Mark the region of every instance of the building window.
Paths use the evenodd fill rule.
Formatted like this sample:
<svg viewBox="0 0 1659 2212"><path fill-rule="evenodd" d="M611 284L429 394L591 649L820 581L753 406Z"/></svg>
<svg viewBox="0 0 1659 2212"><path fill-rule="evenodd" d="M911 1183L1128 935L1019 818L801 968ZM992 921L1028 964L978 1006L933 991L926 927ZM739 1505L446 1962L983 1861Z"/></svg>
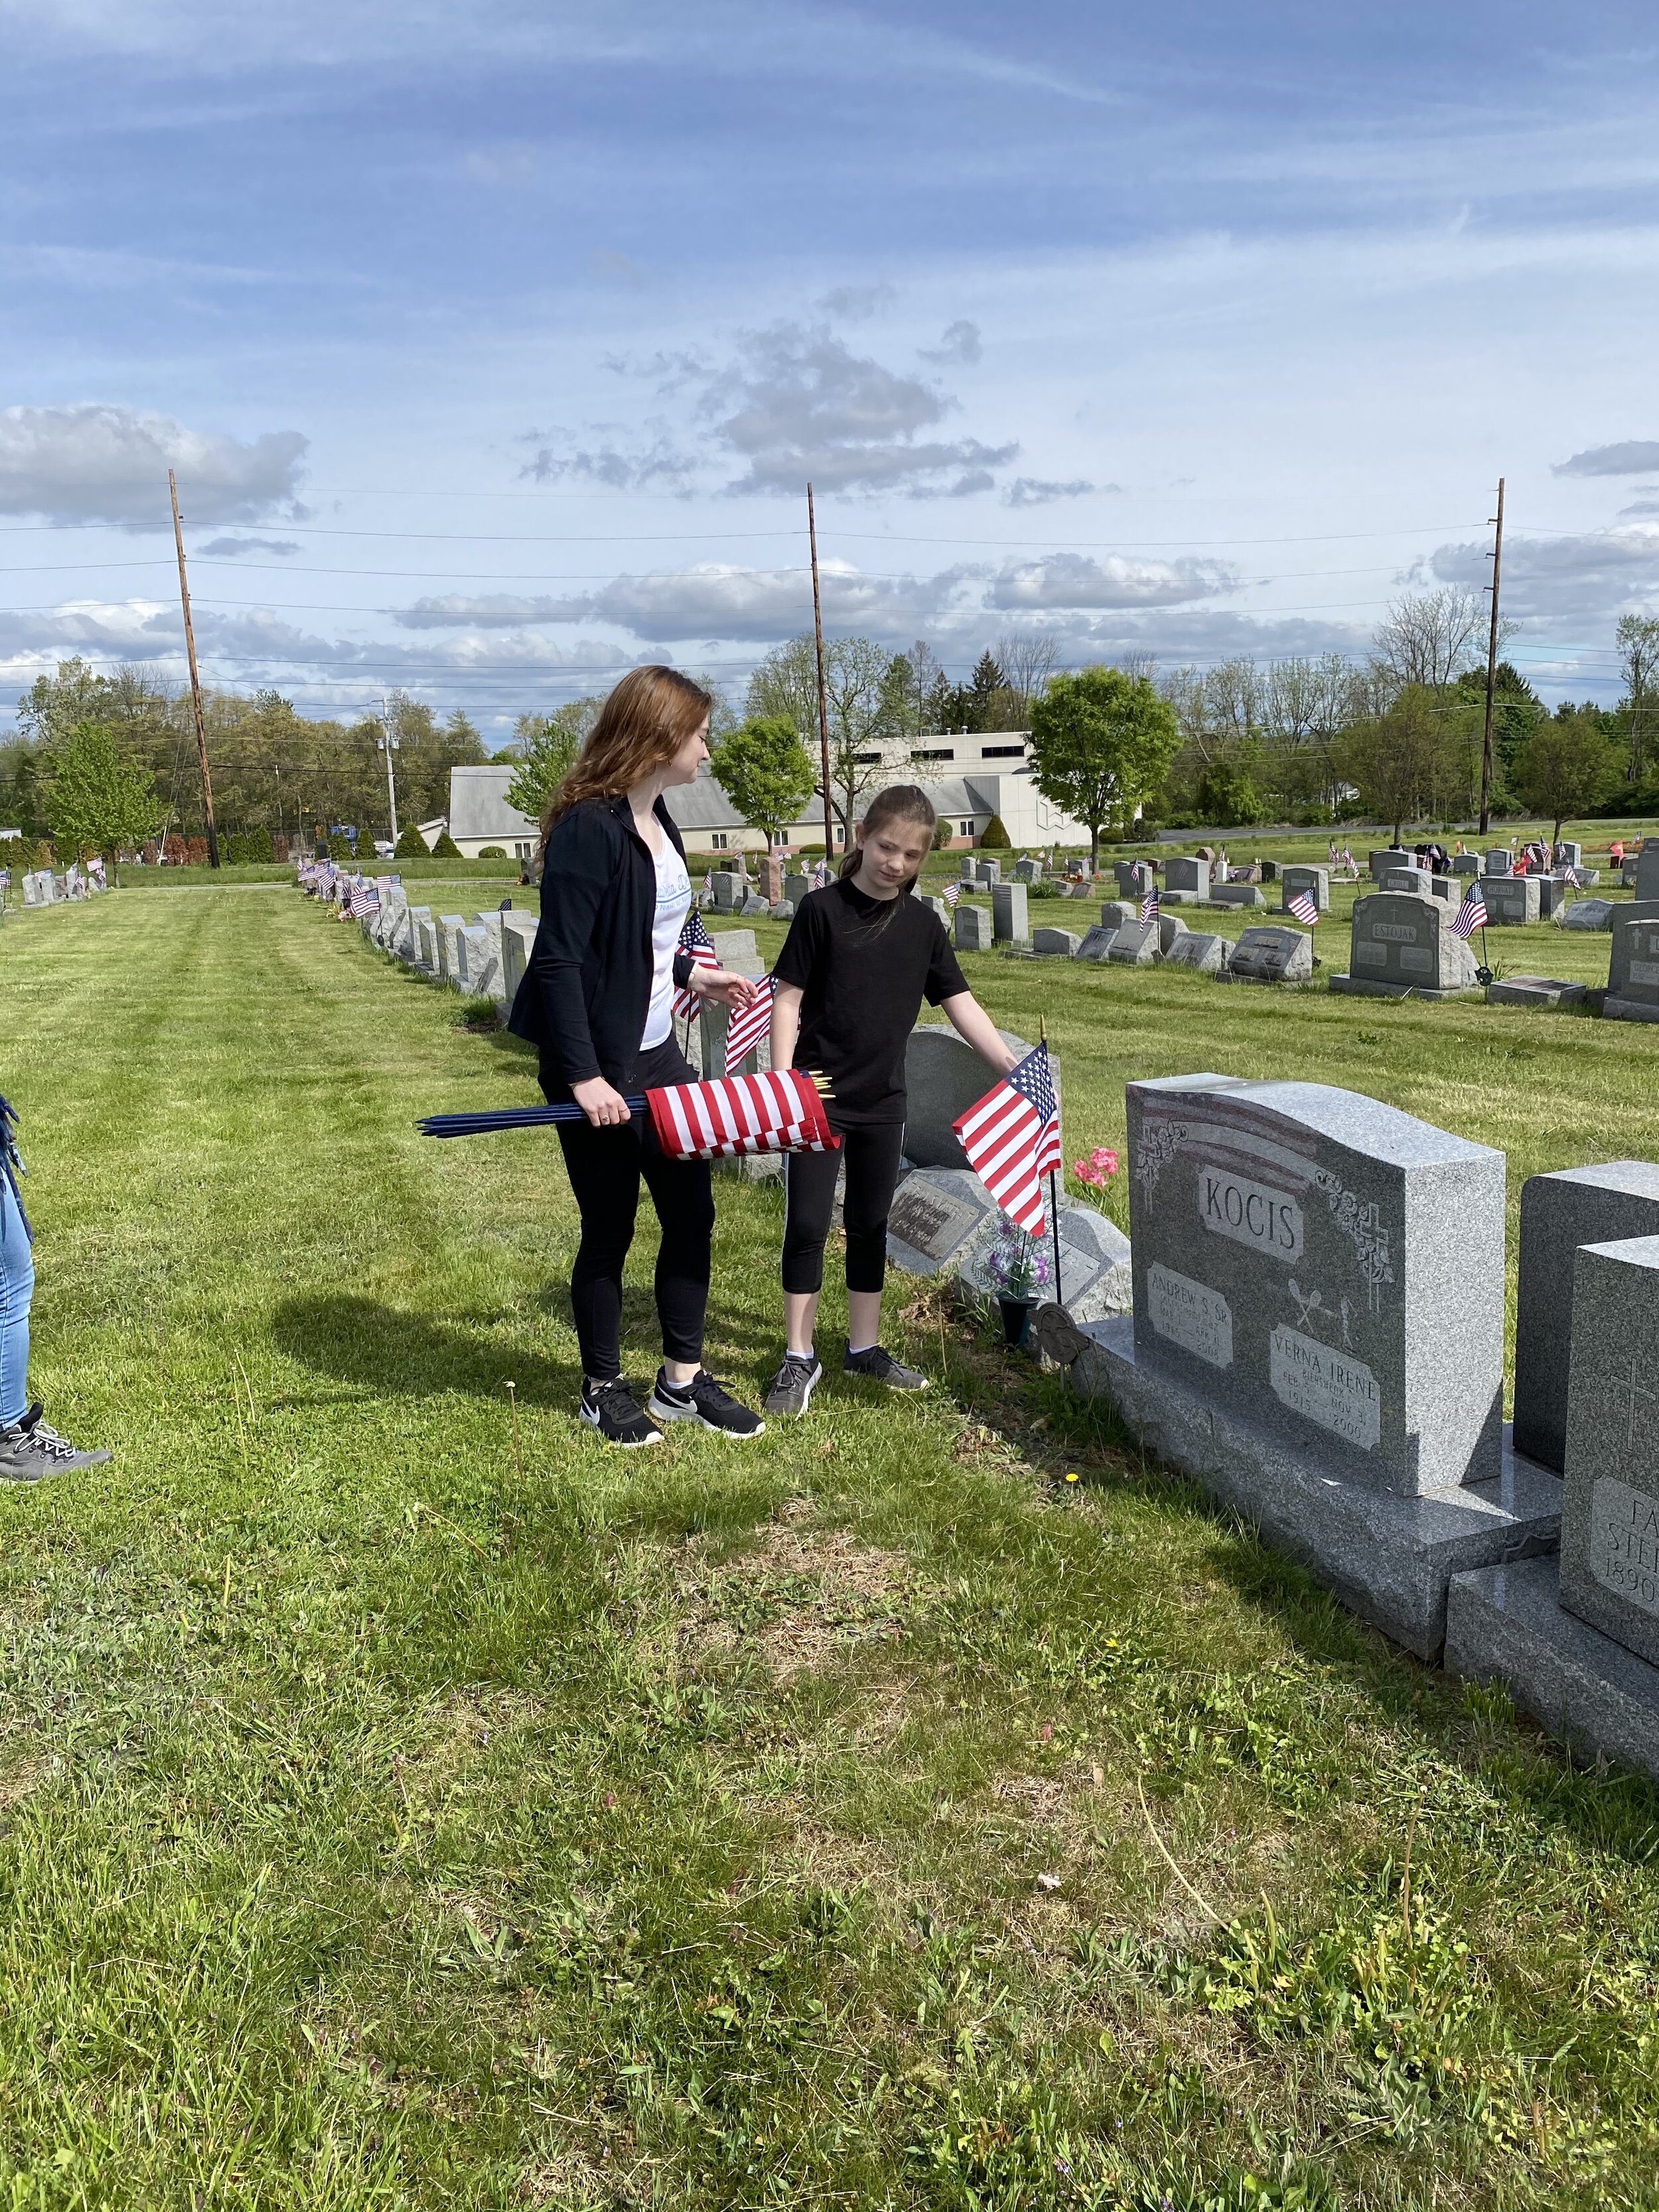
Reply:
<svg viewBox="0 0 1659 2212"><path fill-rule="evenodd" d="M1024 745L983 746L981 752L981 758L1023 758L1024 752Z"/></svg>
<svg viewBox="0 0 1659 2212"><path fill-rule="evenodd" d="M953 748L917 750L911 757L919 762L951 761L954 757Z"/></svg>
<svg viewBox="0 0 1659 2212"><path fill-rule="evenodd" d="M532 857L532 846L526 842L517 842L514 846L514 856L520 860L528 860Z"/></svg>
<svg viewBox="0 0 1659 2212"><path fill-rule="evenodd" d="M883 760L883 754L878 750L857 753L854 757L855 764L863 765L878 764Z"/></svg>
<svg viewBox="0 0 1659 2212"><path fill-rule="evenodd" d="M711 837L712 849L717 852L726 852L728 843L727 832L714 832Z"/></svg>
<svg viewBox="0 0 1659 2212"><path fill-rule="evenodd" d="M774 830L771 840L774 846L780 848L787 848L791 842L791 834L787 829Z"/></svg>
<svg viewBox="0 0 1659 2212"><path fill-rule="evenodd" d="M975 834L975 823L971 820L962 822L960 834L964 836L970 837Z"/></svg>

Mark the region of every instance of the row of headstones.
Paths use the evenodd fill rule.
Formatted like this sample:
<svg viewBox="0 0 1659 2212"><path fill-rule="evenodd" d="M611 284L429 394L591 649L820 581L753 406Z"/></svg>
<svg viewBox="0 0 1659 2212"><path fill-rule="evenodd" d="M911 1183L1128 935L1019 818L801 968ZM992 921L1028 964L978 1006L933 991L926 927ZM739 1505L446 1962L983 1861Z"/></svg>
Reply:
<svg viewBox="0 0 1659 2212"><path fill-rule="evenodd" d="M57 875L46 869L25 874L21 880L22 900L25 906L40 906L102 894L108 887L102 876L78 872Z"/></svg>
<svg viewBox="0 0 1659 2212"><path fill-rule="evenodd" d="M1434 894L1398 885L1401 872L1389 872L1381 890L1357 900L1352 909L1349 972L1333 976L1330 988L1340 994L1398 997L1407 992L1431 999L1475 994L1482 988L1472 945L1452 929L1458 906ZM1601 901L1577 901L1560 916L1565 927L1611 930L1609 975L1601 1006L1604 1018L1659 1021L1659 898L1638 899L1620 906ZM1483 892L1493 922L1539 919L1537 900L1548 878L1486 878ZM1521 1003L1561 1004L1586 996L1583 988L1547 978L1513 978L1491 987L1492 995ZM1493 901L1523 892L1519 912L1501 910Z"/></svg>
<svg viewBox="0 0 1659 2212"><path fill-rule="evenodd" d="M1530 1177L1522 1190L1513 1434L1503 1424L1506 1160L1365 1097L1323 1086L1201 1075L1130 1084L1127 1114L1133 1318L1085 1329L1073 1386L1111 1396L1132 1426L1393 1637L1466 1675L1510 1681L1518 1701L1557 1731L1659 1774L1659 1166L1628 1161Z"/></svg>

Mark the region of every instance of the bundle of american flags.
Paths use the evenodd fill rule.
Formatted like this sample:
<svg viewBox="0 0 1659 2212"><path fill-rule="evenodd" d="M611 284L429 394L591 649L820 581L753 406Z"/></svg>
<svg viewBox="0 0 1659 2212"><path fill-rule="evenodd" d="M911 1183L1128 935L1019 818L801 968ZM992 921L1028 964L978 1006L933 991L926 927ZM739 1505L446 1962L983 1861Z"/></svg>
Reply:
<svg viewBox="0 0 1659 2212"><path fill-rule="evenodd" d="M1047 1046L1042 1042L951 1125L970 1162L994 1201L1022 1229L1033 1235L1042 1234L1046 1223L1042 1178L1061 1166L1060 1116L1057 1088Z"/></svg>
<svg viewBox="0 0 1659 2212"><path fill-rule="evenodd" d="M1286 911L1310 928L1316 927L1319 918L1318 907L1314 895L1306 890L1291 894L1286 903Z"/></svg>
<svg viewBox="0 0 1659 2212"><path fill-rule="evenodd" d="M1452 933L1467 941L1477 929L1483 929L1487 926L1488 915L1483 895L1477 882L1473 882L1462 906L1449 925Z"/></svg>
<svg viewBox="0 0 1659 2212"><path fill-rule="evenodd" d="M716 1079L649 1091L625 1100L631 1115L648 1115L663 1152L676 1160L764 1153L837 1151L841 1141L830 1127L823 1102L829 1093L825 1080L808 1070L787 1070ZM562 1103L541 1107L426 1116L416 1125L425 1136L445 1139L584 1120L580 1105Z"/></svg>

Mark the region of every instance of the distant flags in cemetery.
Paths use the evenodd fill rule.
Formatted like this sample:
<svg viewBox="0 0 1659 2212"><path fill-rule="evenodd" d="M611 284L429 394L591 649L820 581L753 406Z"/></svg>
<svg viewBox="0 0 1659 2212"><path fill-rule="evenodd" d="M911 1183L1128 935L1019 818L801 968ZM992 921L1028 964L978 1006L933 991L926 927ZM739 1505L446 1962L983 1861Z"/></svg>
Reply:
<svg viewBox="0 0 1659 2212"><path fill-rule="evenodd" d="M1457 914L1450 923L1452 933L1467 941L1476 930L1485 929L1488 921L1487 909L1478 882L1474 880Z"/></svg>
<svg viewBox="0 0 1659 2212"><path fill-rule="evenodd" d="M1316 927L1318 921L1318 909L1315 897L1310 891L1303 890L1293 894L1287 902L1286 911L1309 928Z"/></svg>

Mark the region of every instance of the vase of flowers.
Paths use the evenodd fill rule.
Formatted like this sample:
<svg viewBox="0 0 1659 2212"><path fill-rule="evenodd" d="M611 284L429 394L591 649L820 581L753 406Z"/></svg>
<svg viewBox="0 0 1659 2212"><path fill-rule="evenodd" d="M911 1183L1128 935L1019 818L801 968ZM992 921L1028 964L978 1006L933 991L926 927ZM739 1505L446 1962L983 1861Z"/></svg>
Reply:
<svg viewBox="0 0 1659 2212"><path fill-rule="evenodd" d="M1027 1342L1031 1314L1050 1278L1049 1261L1038 1242L1006 1214L1000 1217L997 1235L987 1259L986 1272L995 1288L1006 1342L1014 1348L1024 1348Z"/></svg>

